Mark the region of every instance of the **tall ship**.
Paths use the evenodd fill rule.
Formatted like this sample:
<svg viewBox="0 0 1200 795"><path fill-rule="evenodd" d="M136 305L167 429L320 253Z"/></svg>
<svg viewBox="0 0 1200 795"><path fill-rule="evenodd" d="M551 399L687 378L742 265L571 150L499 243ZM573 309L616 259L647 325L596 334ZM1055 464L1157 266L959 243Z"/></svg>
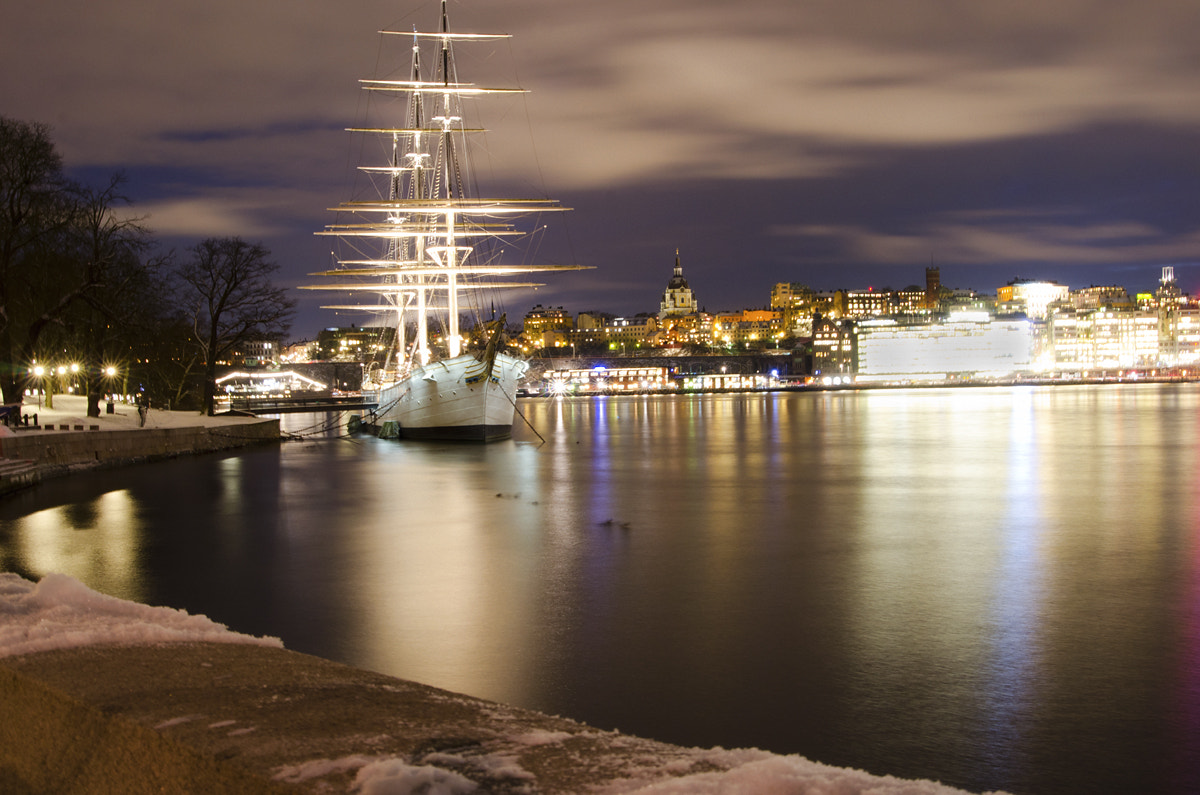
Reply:
<svg viewBox="0 0 1200 795"><path fill-rule="evenodd" d="M486 131L465 123L464 102L525 91L520 88L491 88L460 80L455 64L454 48L508 38L507 34L456 33L451 31L444 0L437 32L380 31L386 39L411 40L411 67L397 79L382 77L360 80L362 89L392 110L393 125L348 128L378 142L379 162L359 166L371 181L371 195L331 207L337 221L316 233L340 240L334 269L312 274L335 280L302 288L374 295L376 303L330 305L323 308L385 313L396 329L395 342L384 363L364 373L363 393L378 404L372 421L386 433L408 438L489 442L511 437L518 383L529 367L524 359L505 350L504 315L495 316L495 290L544 286L540 282L512 280L518 274L583 269L577 265L506 264L504 257L519 241L537 232L540 214L567 210L553 199L485 198L481 196L471 167L473 139ZM459 320L462 315L474 316L472 347L463 336Z"/></svg>

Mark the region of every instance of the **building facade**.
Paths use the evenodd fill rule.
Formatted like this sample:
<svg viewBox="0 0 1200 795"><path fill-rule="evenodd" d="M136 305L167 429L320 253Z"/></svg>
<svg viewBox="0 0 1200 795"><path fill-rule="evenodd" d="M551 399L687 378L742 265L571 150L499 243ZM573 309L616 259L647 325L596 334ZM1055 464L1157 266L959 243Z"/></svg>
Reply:
<svg viewBox="0 0 1200 795"><path fill-rule="evenodd" d="M658 315L660 320L670 317L678 317L696 313L698 309L694 293L682 273L679 251L677 248L673 275L663 294Z"/></svg>

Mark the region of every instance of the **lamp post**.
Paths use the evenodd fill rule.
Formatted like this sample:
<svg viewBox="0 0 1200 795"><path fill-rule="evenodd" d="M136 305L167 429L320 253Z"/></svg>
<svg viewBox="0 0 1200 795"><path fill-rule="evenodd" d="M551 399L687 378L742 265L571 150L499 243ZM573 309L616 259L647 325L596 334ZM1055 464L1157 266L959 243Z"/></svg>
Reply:
<svg viewBox="0 0 1200 795"><path fill-rule="evenodd" d="M103 373L105 377L105 385L107 394L106 409L106 413L111 414L115 413L113 397L113 390L117 369L111 365L106 365L103 369Z"/></svg>
<svg viewBox="0 0 1200 795"><path fill-rule="evenodd" d="M39 410L42 406L42 388L43 378L45 374L45 368L41 365L35 365L32 372L38 383L38 402Z"/></svg>

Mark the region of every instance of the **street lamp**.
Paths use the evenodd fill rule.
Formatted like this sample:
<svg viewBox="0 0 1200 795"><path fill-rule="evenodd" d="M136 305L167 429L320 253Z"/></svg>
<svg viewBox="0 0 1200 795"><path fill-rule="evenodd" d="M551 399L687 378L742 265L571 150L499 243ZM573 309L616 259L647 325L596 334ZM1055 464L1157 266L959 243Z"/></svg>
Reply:
<svg viewBox="0 0 1200 795"><path fill-rule="evenodd" d="M42 381L45 374L45 368L41 365L35 365L32 371L38 382L38 400L39 410L42 406Z"/></svg>
<svg viewBox="0 0 1200 795"><path fill-rule="evenodd" d="M113 394L114 388L115 378L117 374L117 368L112 365L106 365L103 369L103 373L105 377L105 383L107 395L106 406L106 413L111 414L115 413Z"/></svg>

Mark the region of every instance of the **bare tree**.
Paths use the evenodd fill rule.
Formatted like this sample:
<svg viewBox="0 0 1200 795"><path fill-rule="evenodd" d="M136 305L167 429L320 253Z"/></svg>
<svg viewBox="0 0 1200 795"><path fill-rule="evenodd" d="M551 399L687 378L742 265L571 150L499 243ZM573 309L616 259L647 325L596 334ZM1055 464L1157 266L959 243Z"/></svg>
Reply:
<svg viewBox="0 0 1200 795"><path fill-rule="evenodd" d="M29 273L23 259L31 249L64 227L70 214L63 211L64 198L71 188L63 175L61 158L56 150L45 125L17 121L0 116L0 363L0 390L6 403L20 403L24 370L21 359L26 344L14 314L23 301L17 290L27 283Z"/></svg>
<svg viewBox="0 0 1200 795"><path fill-rule="evenodd" d="M287 331L294 308L294 301L287 297L286 290L273 285L269 277L278 270L278 265L268 259L270 253L259 244L250 244L236 237L206 239L191 249L192 257L180 267L178 274L183 283L184 302L193 320L195 335L205 361L203 393L203 411L211 416L214 412L215 376L217 363L227 357L236 347L249 340L282 335Z"/></svg>
<svg viewBox="0 0 1200 795"><path fill-rule="evenodd" d="M40 309L40 314L28 320L26 359L35 351L45 329L58 325L73 342L72 348L85 364L89 416L99 416L99 397L103 386L102 364L115 361L138 317L160 298L144 286L162 266L162 258L145 256L151 245L149 233L137 219L121 218L113 207L127 200L117 192L124 179L118 173L104 189L76 188L72 220L65 232L52 238L54 253L45 258L61 260L54 266L39 269L39 279L29 281L40 283L40 300L29 302Z"/></svg>

